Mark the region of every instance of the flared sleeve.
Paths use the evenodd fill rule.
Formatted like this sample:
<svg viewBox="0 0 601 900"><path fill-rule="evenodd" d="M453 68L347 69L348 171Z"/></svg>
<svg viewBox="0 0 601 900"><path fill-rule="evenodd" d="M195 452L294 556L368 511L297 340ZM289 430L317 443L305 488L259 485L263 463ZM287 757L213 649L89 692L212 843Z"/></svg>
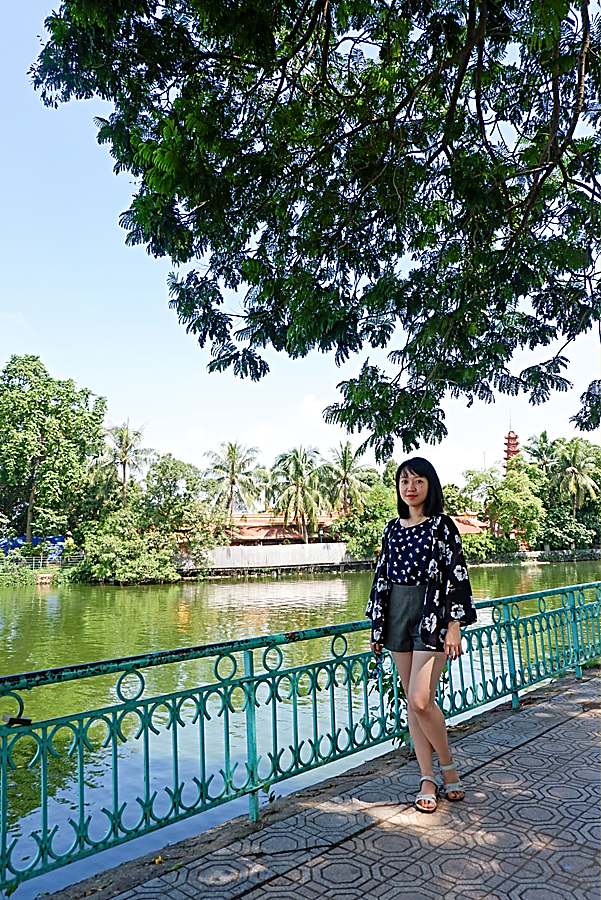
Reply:
<svg viewBox="0 0 601 900"><path fill-rule="evenodd" d="M463 627L472 624L477 620L477 615L473 600L472 590L460 535L456 525L450 517L445 516L445 523L448 529L447 536L448 545L445 549L446 575L446 585L444 615L444 624L448 625L451 621L458 620Z"/></svg>
<svg viewBox="0 0 601 900"><path fill-rule="evenodd" d="M381 549L376 566L374 577L365 613L372 623L372 642L377 643L382 641L384 626L384 618L391 585L388 578L387 561L388 536L393 519L385 527L383 532Z"/></svg>

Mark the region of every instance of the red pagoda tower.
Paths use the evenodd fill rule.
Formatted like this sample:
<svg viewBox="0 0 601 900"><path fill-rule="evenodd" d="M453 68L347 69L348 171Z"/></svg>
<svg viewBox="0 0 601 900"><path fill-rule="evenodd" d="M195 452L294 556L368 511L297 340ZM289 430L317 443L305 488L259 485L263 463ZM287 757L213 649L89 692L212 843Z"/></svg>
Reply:
<svg viewBox="0 0 601 900"><path fill-rule="evenodd" d="M507 472L508 463L510 459L519 453L519 442L518 435L510 428L510 429L504 440L505 444L505 451L504 455L505 467L505 471Z"/></svg>

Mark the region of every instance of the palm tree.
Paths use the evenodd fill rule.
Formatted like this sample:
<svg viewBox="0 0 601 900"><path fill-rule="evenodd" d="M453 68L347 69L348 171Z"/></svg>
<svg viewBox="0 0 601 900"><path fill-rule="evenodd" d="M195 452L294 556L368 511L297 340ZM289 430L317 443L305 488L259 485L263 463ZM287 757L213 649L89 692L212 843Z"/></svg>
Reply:
<svg viewBox="0 0 601 900"><path fill-rule="evenodd" d="M141 472L144 463L149 459L151 451L142 447L142 431L131 428L128 420L122 425L108 429L110 464L116 466L124 498L127 492L127 483L132 474Z"/></svg>
<svg viewBox="0 0 601 900"><path fill-rule="evenodd" d="M559 468L559 487L560 493L572 499L572 512L575 520L577 511L585 502L587 498L596 499L599 486L593 477L597 470L596 461L592 446L578 438L574 438L561 448L558 464Z"/></svg>
<svg viewBox="0 0 601 900"><path fill-rule="evenodd" d="M558 459L558 448L555 441L550 441L546 429L538 436L532 436L524 447L531 460L537 464L548 477L557 465Z"/></svg>
<svg viewBox="0 0 601 900"><path fill-rule="evenodd" d="M87 469L87 479L88 489L92 495L96 498L99 506L109 502L111 496L115 497L117 493L118 487L121 483L112 453L106 445L104 452L98 457L90 462Z"/></svg>
<svg viewBox="0 0 601 900"><path fill-rule="evenodd" d="M368 480L372 470L359 464L359 459L363 452L362 448L353 452L350 440L345 443L340 443L339 447L331 450L332 458L324 462L322 466L323 477L333 508L342 510L343 515L348 515L352 506L360 506L362 495L369 486Z"/></svg>
<svg viewBox="0 0 601 900"><path fill-rule="evenodd" d="M205 474L215 484L214 505L227 508L230 521L237 506L247 510L260 494L261 471L256 462L257 448L247 448L236 442L225 442L220 445L220 452L211 451L206 455L211 459L211 464Z"/></svg>
<svg viewBox="0 0 601 900"><path fill-rule="evenodd" d="M257 466L254 471L256 479L257 493L257 504L260 511L267 509L271 480L271 472L267 467L261 466Z"/></svg>
<svg viewBox="0 0 601 900"><path fill-rule="evenodd" d="M318 453L316 449L299 447L278 456L274 463L270 493L274 509L284 514L284 524L293 521L302 535L304 542L308 543L310 529L316 531L318 514L327 507L328 503L321 479Z"/></svg>

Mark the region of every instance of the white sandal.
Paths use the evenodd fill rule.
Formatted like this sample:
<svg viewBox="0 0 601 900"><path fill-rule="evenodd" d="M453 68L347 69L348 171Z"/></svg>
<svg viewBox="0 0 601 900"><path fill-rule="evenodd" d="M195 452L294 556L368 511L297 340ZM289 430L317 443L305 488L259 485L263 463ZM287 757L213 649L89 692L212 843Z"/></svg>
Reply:
<svg viewBox="0 0 601 900"><path fill-rule="evenodd" d="M455 782L443 783L442 789L445 797L449 802L457 802L463 800L465 796L465 789L459 777ZM452 760L448 765L440 765L441 772L456 770L456 763ZM455 792L462 792L464 796L458 797L448 797L448 791Z"/></svg>
<svg viewBox="0 0 601 900"><path fill-rule="evenodd" d="M414 805L420 812L429 814L435 812L437 808L437 798L439 793L440 787L436 777L433 775L425 775L420 777L420 790L424 781L429 781L433 783L435 787L435 793L419 792L415 798ZM417 801L427 801L434 805L427 807L423 806Z"/></svg>

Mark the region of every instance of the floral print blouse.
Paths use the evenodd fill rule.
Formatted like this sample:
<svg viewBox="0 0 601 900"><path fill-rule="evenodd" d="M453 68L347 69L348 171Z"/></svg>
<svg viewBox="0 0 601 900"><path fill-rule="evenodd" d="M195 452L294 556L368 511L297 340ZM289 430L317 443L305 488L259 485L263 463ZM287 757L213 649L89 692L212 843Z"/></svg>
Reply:
<svg viewBox="0 0 601 900"><path fill-rule="evenodd" d="M432 518L430 547L428 552L426 591L420 629L421 638L424 644L435 651L444 651L444 640L449 622L456 619L463 625L473 624L477 617L459 532L454 522L448 515L440 514ZM372 640L377 643L382 641L387 606L393 582L398 581L389 565L390 553L389 538L398 525L398 519L394 518L384 528L381 551L376 567L375 575L365 615L372 621Z"/></svg>
<svg viewBox="0 0 601 900"><path fill-rule="evenodd" d="M432 519L428 519L419 524L407 527L400 524L398 518L393 520L387 537L387 569L389 580L396 584L413 585L426 585L428 580L427 570L429 561L432 538Z"/></svg>

